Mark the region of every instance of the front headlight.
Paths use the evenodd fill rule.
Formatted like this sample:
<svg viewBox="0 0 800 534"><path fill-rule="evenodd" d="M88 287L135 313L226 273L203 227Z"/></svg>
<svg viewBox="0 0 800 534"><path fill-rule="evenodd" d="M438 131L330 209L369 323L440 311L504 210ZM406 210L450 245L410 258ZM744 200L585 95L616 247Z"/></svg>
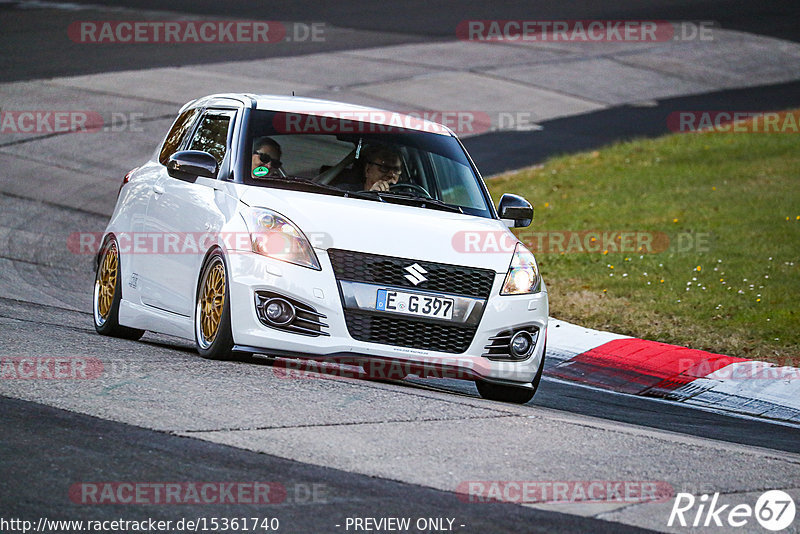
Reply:
<svg viewBox="0 0 800 534"><path fill-rule="evenodd" d="M253 252L269 257L317 270L321 270L320 264L308 240L299 229L291 221L271 210L264 208L248 208L241 212L249 232Z"/></svg>
<svg viewBox="0 0 800 534"><path fill-rule="evenodd" d="M501 291L501 295L510 295L536 293L540 291L541 281L536 261L534 256L522 243L518 243L515 249L506 278Z"/></svg>

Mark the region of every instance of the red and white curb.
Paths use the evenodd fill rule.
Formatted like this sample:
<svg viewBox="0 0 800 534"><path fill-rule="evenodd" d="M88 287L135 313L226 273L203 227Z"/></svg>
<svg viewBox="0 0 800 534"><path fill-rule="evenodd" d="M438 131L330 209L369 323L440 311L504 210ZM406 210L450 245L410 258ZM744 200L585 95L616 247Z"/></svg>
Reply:
<svg viewBox="0 0 800 534"><path fill-rule="evenodd" d="M659 397L701 407L800 424L800 369L729 356L590 329L555 319L550 319L547 336L548 343L545 376L630 394Z"/></svg>

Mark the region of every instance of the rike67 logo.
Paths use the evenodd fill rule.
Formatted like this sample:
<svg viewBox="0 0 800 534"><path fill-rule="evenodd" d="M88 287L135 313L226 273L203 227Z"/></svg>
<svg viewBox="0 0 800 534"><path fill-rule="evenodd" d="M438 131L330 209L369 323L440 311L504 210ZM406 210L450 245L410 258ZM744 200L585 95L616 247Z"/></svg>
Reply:
<svg viewBox="0 0 800 534"><path fill-rule="evenodd" d="M748 504L719 504L720 493L704 494L697 498L690 493L677 493L667 526L696 527L746 527L747 532L753 531L755 521L766 530L777 532L787 529L794 522L796 511L795 502L789 494L780 490L770 490L760 496L753 507Z"/></svg>

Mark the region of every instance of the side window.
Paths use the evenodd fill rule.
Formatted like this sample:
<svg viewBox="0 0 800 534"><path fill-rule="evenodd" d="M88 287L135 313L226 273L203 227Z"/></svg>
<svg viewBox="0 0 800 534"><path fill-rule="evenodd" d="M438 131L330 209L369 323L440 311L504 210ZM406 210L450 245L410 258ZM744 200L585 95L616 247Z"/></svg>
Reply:
<svg viewBox="0 0 800 534"><path fill-rule="evenodd" d="M469 167L463 163L448 158L434 153L429 153L429 158L433 175L437 182L442 194L442 200L450 204L477 209L481 209L484 204L482 192Z"/></svg>
<svg viewBox="0 0 800 534"><path fill-rule="evenodd" d="M160 151L159 160L162 165L166 165L169 157L176 152L199 111L198 109L190 109L182 113L175 121Z"/></svg>
<svg viewBox="0 0 800 534"><path fill-rule="evenodd" d="M227 151L227 142L230 117L223 115L206 114L203 118L192 139L189 148L191 150L198 150L207 152L214 156L220 165Z"/></svg>

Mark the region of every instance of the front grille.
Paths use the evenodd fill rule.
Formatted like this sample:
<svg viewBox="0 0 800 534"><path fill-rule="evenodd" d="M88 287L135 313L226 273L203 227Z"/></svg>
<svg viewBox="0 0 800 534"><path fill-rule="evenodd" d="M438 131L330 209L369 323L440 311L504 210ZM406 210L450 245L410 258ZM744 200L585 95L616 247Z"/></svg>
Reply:
<svg viewBox="0 0 800 534"><path fill-rule="evenodd" d="M495 276L493 270L407 259L329 248L328 253L337 279L400 287L406 287L485 299L489 296ZM416 263L426 271L424 275L427 280L415 286L405 276L410 273L404 268Z"/></svg>
<svg viewBox="0 0 800 534"><path fill-rule="evenodd" d="M462 353L467 350L476 332L476 327L472 326L436 324L417 320L386 316L351 310L345 310L345 317L348 330L353 338L362 341L427 350L439 351L449 353Z"/></svg>

